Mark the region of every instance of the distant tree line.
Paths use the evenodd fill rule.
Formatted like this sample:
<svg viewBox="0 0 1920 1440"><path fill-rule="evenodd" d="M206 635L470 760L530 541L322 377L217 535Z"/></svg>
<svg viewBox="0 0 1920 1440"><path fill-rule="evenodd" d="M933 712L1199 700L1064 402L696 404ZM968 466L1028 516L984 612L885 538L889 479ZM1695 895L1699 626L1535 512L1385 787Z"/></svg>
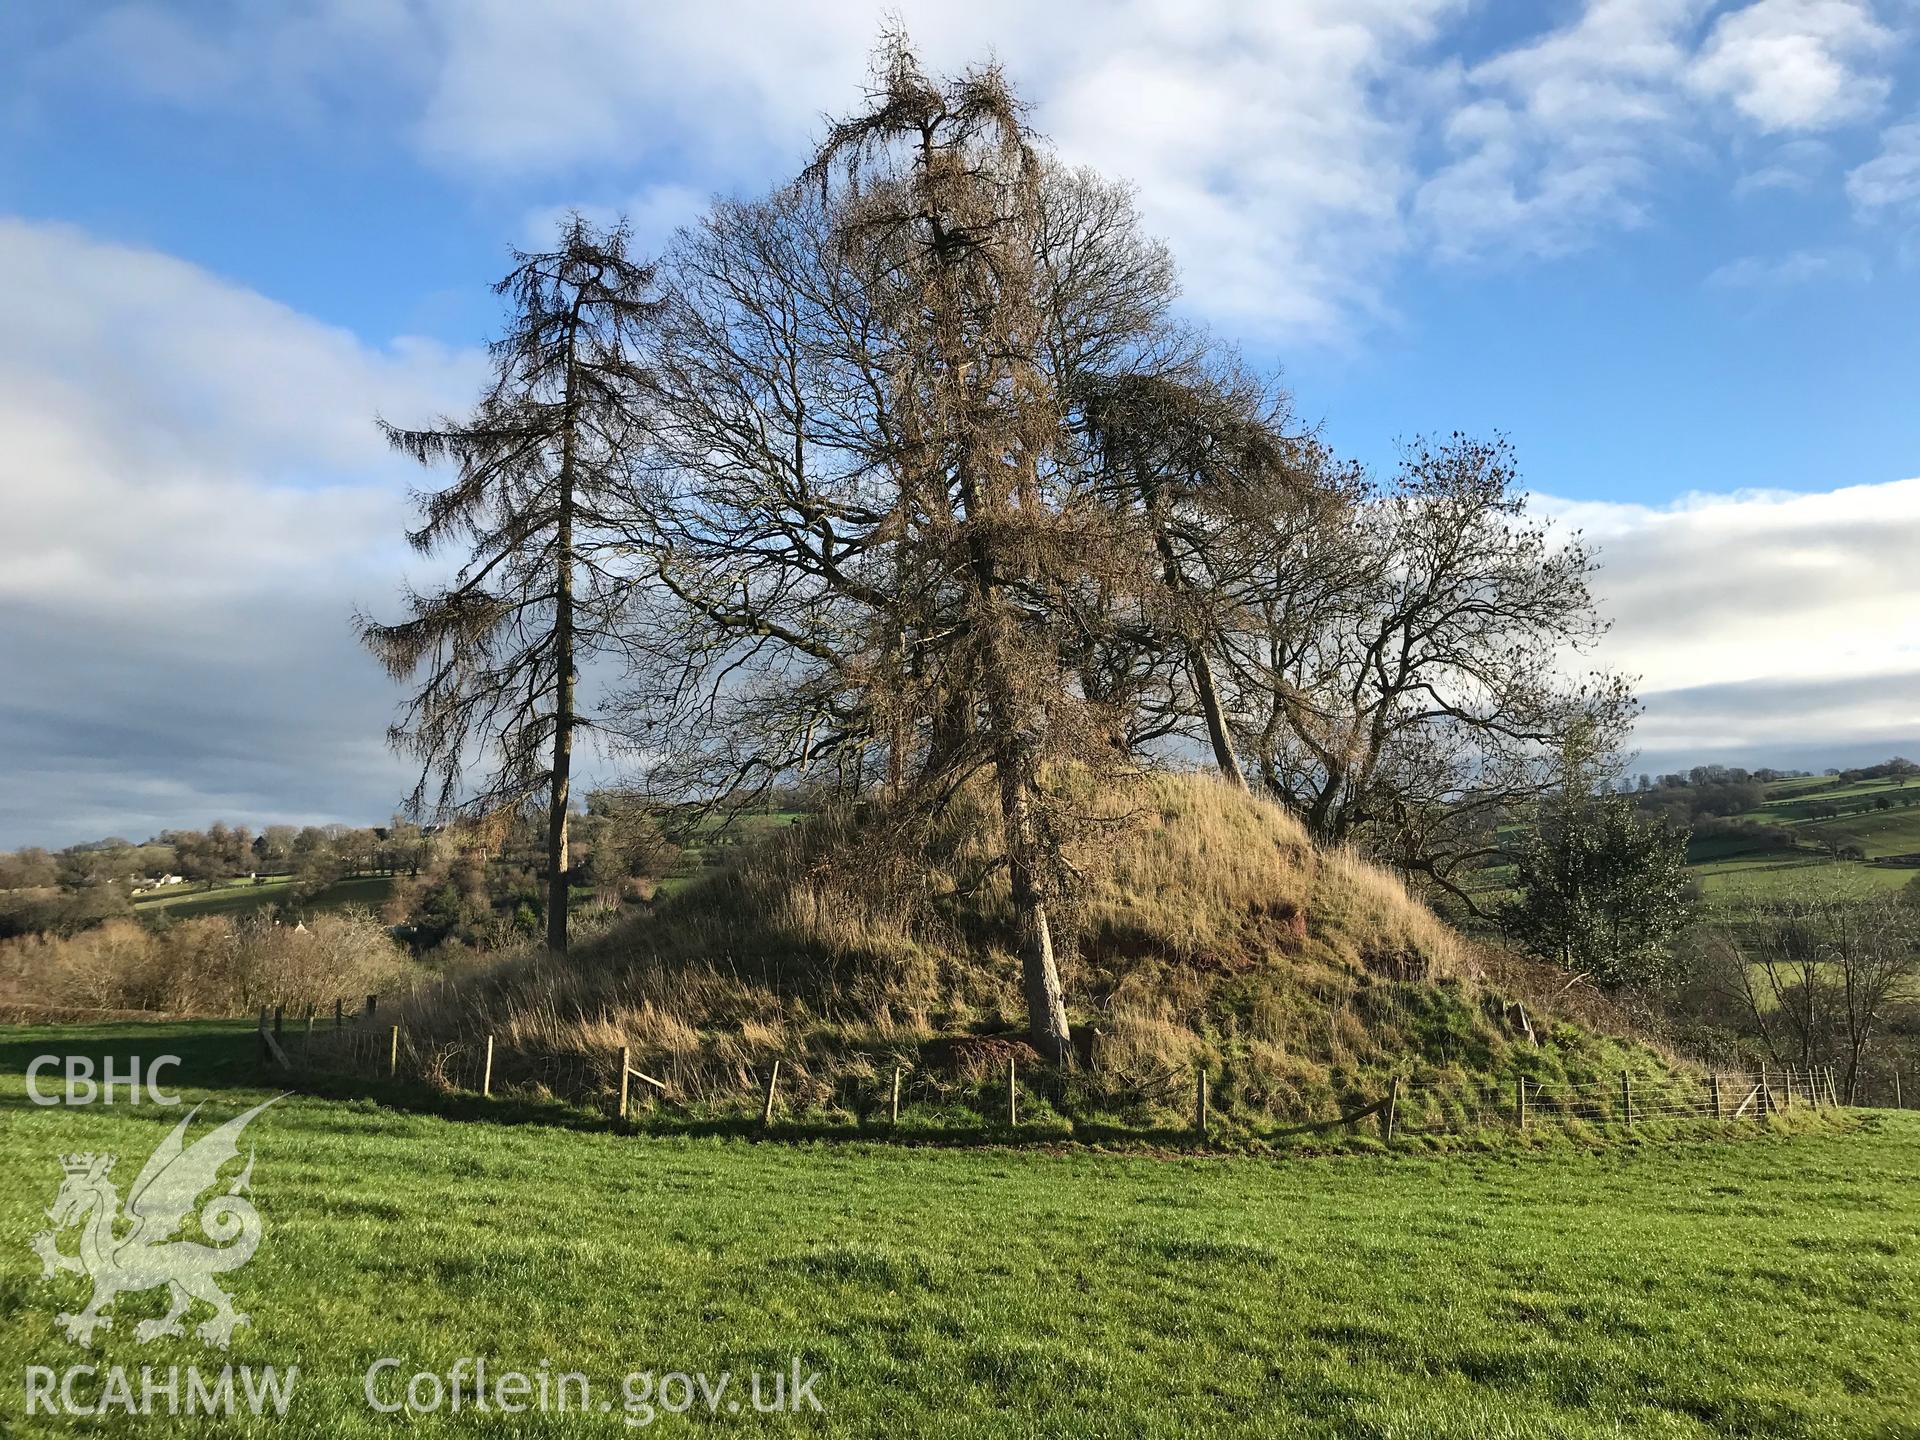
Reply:
<svg viewBox="0 0 1920 1440"><path fill-rule="evenodd" d="M158 882L176 876L182 893L243 877L291 879L292 884L269 908L295 916L341 881L360 876L392 877L396 883L384 911L418 951L450 942L480 947L520 940L543 929L547 895L528 820L507 815L497 823L422 827L400 817L378 827L268 825L259 832L217 821L204 830L168 830L141 844L114 836L53 851L34 846L0 854L0 938L34 934L68 936L141 913L132 902L140 893L178 893ZM576 821L582 838L567 878L570 887L587 887L603 906L646 895L678 855L651 806L614 794L594 794Z"/></svg>

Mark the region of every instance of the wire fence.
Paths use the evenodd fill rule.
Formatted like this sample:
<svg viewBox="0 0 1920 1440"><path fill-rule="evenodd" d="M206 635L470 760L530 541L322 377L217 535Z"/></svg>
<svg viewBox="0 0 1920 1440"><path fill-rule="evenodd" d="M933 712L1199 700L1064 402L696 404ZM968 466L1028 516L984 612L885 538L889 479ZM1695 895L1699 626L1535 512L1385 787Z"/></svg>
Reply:
<svg viewBox="0 0 1920 1440"><path fill-rule="evenodd" d="M1630 1072L1572 1080L1515 1073L1508 1079L1387 1075L1374 1095L1349 1092L1326 1114L1275 1115L1267 1138L1377 1124L1382 1138L1455 1135L1549 1127L1612 1130L1622 1127L1716 1123L1731 1128L1798 1111L1837 1111L1847 1104L1835 1066L1817 1064L1637 1076ZM374 996L363 1011L306 1015L289 1023L284 1011L261 1010L258 1041L263 1062L288 1072L392 1083L415 1083L490 1100L511 1096L554 1099L599 1109L615 1120L633 1120L641 1110L691 1113L692 1092L671 1056L636 1063L631 1048L584 1052L513 1043L497 1035L451 1040L420 1037L379 1014ZM1064 1101L1060 1068L1026 1064L1010 1052L987 1084L904 1062L841 1079L832 1102L840 1110L898 1125L904 1108L960 1102L988 1112L985 1118L1015 1129L1036 1105ZM766 1127L795 1118L787 1090L805 1066L776 1055L737 1075L734 1118ZM1155 1076L1128 1092L1141 1102L1161 1107L1190 1105L1188 1131L1202 1139L1217 1126L1211 1073L1198 1069Z"/></svg>

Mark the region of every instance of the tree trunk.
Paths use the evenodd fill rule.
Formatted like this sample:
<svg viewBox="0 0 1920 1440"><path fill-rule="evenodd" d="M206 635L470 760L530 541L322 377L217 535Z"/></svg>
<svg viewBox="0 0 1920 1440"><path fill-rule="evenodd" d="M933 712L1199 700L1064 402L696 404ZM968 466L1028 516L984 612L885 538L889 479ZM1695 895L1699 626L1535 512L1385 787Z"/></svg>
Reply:
<svg viewBox="0 0 1920 1440"><path fill-rule="evenodd" d="M974 597L984 633L982 686L991 733L991 750L999 783L1013 904L1018 928L1030 1037L1037 1051L1052 1063L1066 1063L1072 1057L1070 1035L1040 871L1042 843L1033 821L1034 743L1018 710L1014 638L1001 589L997 562L983 528L983 501L967 466L960 468L963 503L969 524L968 547Z"/></svg>
<svg viewBox="0 0 1920 1440"><path fill-rule="evenodd" d="M578 301L569 338L556 541L555 661L556 665L555 726L549 802L547 928L547 948L554 953L563 953L568 949L570 780L574 719L575 683L573 568L574 564L573 540L576 376L574 356L578 324Z"/></svg>
<svg viewBox="0 0 1920 1440"><path fill-rule="evenodd" d="M1243 791L1249 788L1226 725L1217 686L1203 640L1189 633L1184 639L1189 668L1194 680L1215 761L1221 775ZM1152 516L1156 548L1161 558L1163 580L1170 592L1179 593L1186 589L1173 544L1161 517L1161 501L1158 489L1142 478L1139 486L1145 505Z"/></svg>
<svg viewBox="0 0 1920 1440"><path fill-rule="evenodd" d="M1031 1041L1042 1057L1054 1063L1066 1063L1071 1055L1070 1029L1051 934L1050 921L1036 869L1037 845L1031 813L1031 790L1025 757L1018 753L1018 745L1003 746L996 767L999 773L1013 903L1019 930L1024 989Z"/></svg>
<svg viewBox="0 0 1920 1440"><path fill-rule="evenodd" d="M1243 791L1250 788L1237 757L1225 720L1210 662L1202 645L1195 644L1190 647L1189 659L1216 762L1222 776Z"/></svg>
<svg viewBox="0 0 1920 1440"><path fill-rule="evenodd" d="M558 667L555 730L549 804L547 932L548 949L560 954L568 948L570 777L573 732L572 714L574 694L571 563L571 487L564 489L561 504L561 573L559 579L555 636Z"/></svg>

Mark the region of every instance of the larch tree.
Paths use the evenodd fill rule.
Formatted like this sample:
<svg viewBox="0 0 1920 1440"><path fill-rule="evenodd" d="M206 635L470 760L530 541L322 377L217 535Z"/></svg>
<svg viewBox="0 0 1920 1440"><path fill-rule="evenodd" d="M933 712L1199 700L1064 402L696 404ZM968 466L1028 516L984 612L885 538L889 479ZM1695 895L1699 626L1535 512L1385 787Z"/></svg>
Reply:
<svg viewBox="0 0 1920 1440"><path fill-rule="evenodd" d="M882 45L866 112L835 126L802 179L760 202L721 202L669 251L674 286L657 356L660 396L642 538L664 597L636 629L631 739L656 755L659 787L714 802L803 776L930 814L974 775L991 776L1032 1042L1052 1061L1071 1054L1055 929L1073 877L1062 846L1079 820L1052 784L1072 766L1128 764L1112 707L1087 691L1075 662L1138 606L1152 560L1100 494L1073 401L1072 373L1160 362L1154 332L1168 292L1164 253L1127 239L1135 218L1117 188L1055 165L1030 137L1018 102L991 67L935 82L897 37Z"/></svg>
<svg viewBox="0 0 1920 1440"><path fill-rule="evenodd" d="M494 377L470 417L419 430L381 424L392 445L425 466L451 465L455 477L443 488L416 495L421 522L406 538L424 556L458 547L466 554L451 582L425 593L408 590L406 618L390 625L358 616L359 635L396 680L419 682L388 739L421 767L407 807L414 815L546 810L547 945L556 952L567 948L572 757L578 733L595 723L580 701L581 661L619 644L618 618L633 583L618 563L618 544L633 502L629 474L648 382L640 357L643 338L658 311L652 268L630 256L625 225L599 231L575 215L564 223L554 251L515 254L515 266L495 288L512 310L507 330L490 346ZM467 773L478 764L483 776L470 786Z"/></svg>

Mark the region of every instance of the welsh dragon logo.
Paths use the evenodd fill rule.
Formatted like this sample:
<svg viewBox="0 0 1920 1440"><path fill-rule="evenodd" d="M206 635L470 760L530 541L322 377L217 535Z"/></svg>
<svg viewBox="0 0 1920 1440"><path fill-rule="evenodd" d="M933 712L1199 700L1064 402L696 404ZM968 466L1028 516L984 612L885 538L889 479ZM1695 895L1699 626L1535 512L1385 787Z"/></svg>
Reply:
<svg viewBox="0 0 1920 1440"><path fill-rule="evenodd" d="M143 1320L134 1329L139 1343L183 1334L181 1319L198 1299L216 1312L196 1327L196 1335L209 1344L227 1347L234 1329L249 1321L215 1279L246 1264L258 1248L263 1226L255 1207L243 1195L250 1189L253 1155L225 1191L209 1199L198 1215L207 1243L176 1238L202 1193L216 1185L221 1167L237 1157L240 1133L275 1100L268 1100L186 1145L184 1135L200 1107L196 1105L155 1150L133 1183L122 1215L118 1189L111 1179L116 1155L88 1153L61 1156L65 1177L47 1216L53 1227L34 1236L31 1246L43 1263L43 1281L65 1271L87 1275L95 1286L89 1304L79 1313L56 1316L70 1341L91 1346L95 1330L112 1328L112 1317L103 1313L120 1294L168 1286L171 1304L164 1318ZM71 1227L81 1227L77 1255L61 1253L57 1234Z"/></svg>

